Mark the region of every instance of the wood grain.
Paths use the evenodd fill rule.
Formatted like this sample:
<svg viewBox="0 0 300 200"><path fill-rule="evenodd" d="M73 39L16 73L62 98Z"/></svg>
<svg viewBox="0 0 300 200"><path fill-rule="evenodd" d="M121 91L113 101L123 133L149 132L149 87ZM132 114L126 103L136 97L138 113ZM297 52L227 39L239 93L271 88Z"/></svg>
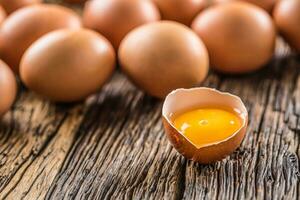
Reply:
<svg viewBox="0 0 300 200"><path fill-rule="evenodd" d="M300 58L291 54L287 46L279 39L275 58L265 68L255 73L238 77L221 75L211 72L204 85L233 93L241 97L249 110L250 124L245 138L240 148L224 160L210 165L201 165L185 159L174 150L168 142L163 129L161 119L161 110L162 102L146 95L134 87L121 72L116 72L111 81L100 91L84 102L72 104L54 104L21 87L16 103L11 110L2 118L0 124L0 199L297 199L300 195L299 173L300 109Z"/></svg>

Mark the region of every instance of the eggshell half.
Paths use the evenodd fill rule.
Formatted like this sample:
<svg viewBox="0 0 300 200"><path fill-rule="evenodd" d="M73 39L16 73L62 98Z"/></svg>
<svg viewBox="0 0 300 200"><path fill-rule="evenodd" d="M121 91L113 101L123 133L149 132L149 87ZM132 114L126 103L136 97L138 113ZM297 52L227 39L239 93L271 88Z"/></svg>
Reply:
<svg viewBox="0 0 300 200"><path fill-rule="evenodd" d="M211 163L222 159L236 150L241 143L245 135L248 121L248 112L240 98L231 94L218 91L214 89L199 87L201 88L183 89L178 89L172 92L166 97L162 110L162 115L164 127L169 140L177 151L187 158L203 164ZM171 119L174 113L179 113L205 106L226 107L233 108L242 121L242 125L240 129L225 140L213 144L209 144L201 148L197 148L182 134L175 128Z"/></svg>

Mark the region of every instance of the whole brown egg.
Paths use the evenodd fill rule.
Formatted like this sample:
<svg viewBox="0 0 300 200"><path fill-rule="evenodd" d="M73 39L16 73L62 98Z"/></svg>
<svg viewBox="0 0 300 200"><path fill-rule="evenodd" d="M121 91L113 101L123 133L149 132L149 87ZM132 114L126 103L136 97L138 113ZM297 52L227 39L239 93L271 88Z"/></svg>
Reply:
<svg viewBox="0 0 300 200"><path fill-rule="evenodd" d="M2 6L0 4L0 26L2 24L6 17L6 13Z"/></svg>
<svg viewBox="0 0 300 200"><path fill-rule="evenodd" d="M22 59L20 67L20 73L21 79L28 88L43 96L48 98L53 101L64 102L78 101L97 91L105 82L109 78L113 71L115 66L115 53L113 48L106 38L91 30L81 29L74 30L68 29L64 29L49 33L39 39L28 48Z"/></svg>
<svg viewBox="0 0 300 200"><path fill-rule="evenodd" d="M17 91L17 86L15 77L13 73L9 67L1 60L0 61L0 117L6 112L9 110L15 99Z"/></svg>
<svg viewBox="0 0 300 200"><path fill-rule="evenodd" d="M115 49L117 49L121 41L127 33L136 27L151 22L156 21L160 19L160 15L158 10L153 3L149 0L103 0L99 1L97 0L87 1L83 14L83 22L85 27L96 30L107 38L113 45Z"/></svg>
<svg viewBox="0 0 300 200"><path fill-rule="evenodd" d="M274 7L274 6L278 0L239 0L242 1L248 2L252 4L253 4L262 8L268 12L271 13ZM232 1L238 1L236 0L212 0L210 4L224 3Z"/></svg>
<svg viewBox="0 0 300 200"><path fill-rule="evenodd" d="M12 68L14 72L18 74L19 68L19 63L21 58L23 54L26 50L32 43L43 35L49 32L57 29L66 28L81 28L81 21L78 15L70 9L57 5L45 5L40 4L26 7L19 10L10 15L3 23L0 30L0 57Z"/></svg>
<svg viewBox="0 0 300 200"><path fill-rule="evenodd" d="M283 0L279 2L278 3L275 8L273 13L276 26L282 35L290 45L294 48L299 52L300 52L300 0Z"/></svg>
<svg viewBox="0 0 300 200"><path fill-rule="evenodd" d="M276 31L271 18L267 12L260 8L251 4L239 1L230 2L213 6L204 11L197 16L192 25L193 28L203 41L207 48L210 56L210 60L213 68L221 72L233 74L246 73L254 71L265 65L271 58L274 52L276 35Z"/></svg>
<svg viewBox="0 0 300 200"><path fill-rule="evenodd" d="M2 5L4 9L5 9L8 14L10 14L18 9L20 9L20 8L34 4L37 4L42 2L42 0L0 0L0 5Z"/></svg>
<svg viewBox="0 0 300 200"><path fill-rule="evenodd" d="M70 3L83 3L87 1L88 0L64 0L65 2Z"/></svg>
<svg viewBox="0 0 300 200"><path fill-rule="evenodd" d="M205 8L206 4L206 0L196 0L198 1L192 0L153 0L158 7L162 15L162 18L168 20L173 20L184 24L189 26L190 25L192 21L199 12Z"/></svg>
<svg viewBox="0 0 300 200"><path fill-rule="evenodd" d="M195 86L204 80L208 71L208 56L206 48L199 37L194 32L184 25L177 22L167 21L162 21L141 26L130 32L124 39L121 44L118 52L120 64L122 69L137 86L153 96L160 98L164 98L171 91L178 88L187 88Z"/></svg>
<svg viewBox="0 0 300 200"><path fill-rule="evenodd" d="M264 9L268 12L271 13L274 7L274 6L278 0L244 0L250 3L254 4Z"/></svg>

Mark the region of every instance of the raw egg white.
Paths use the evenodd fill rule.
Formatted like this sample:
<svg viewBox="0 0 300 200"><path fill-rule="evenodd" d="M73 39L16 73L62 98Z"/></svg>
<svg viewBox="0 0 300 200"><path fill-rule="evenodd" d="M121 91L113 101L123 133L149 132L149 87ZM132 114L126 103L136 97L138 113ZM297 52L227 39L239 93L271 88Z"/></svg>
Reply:
<svg viewBox="0 0 300 200"><path fill-rule="evenodd" d="M10 14L15 11L23 7L35 4L41 3L43 1L41 0L0 0L0 5L2 5L4 9L5 9L8 14Z"/></svg>
<svg viewBox="0 0 300 200"><path fill-rule="evenodd" d="M26 7L19 10L15 12L6 19L2 25L0 31L0 57L12 68L15 73L19 74L19 63L21 58L23 54L30 45L36 40L43 35L49 32L57 29L66 28L81 28L81 21L78 15L70 9L61 6L55 5L44 5L40 4Z"/></svg>
<svg viewBox="0 0 300 200"><path fill-rule="evenodd" d="M190 25L192 21L199 12L205 8L206 4L206 0L153 0L158 7L162 15L162 18L168 20L173 20L184 24L188 26Z"/></svg>
<svg viewBox="0 0 300 200"><path fill-rule="evenodd" d="M236 74L246 73L254 71L262 67L269 61L273 54L275 46L276 31L270 15L262 9L251 4L239 1L234 1L225 3L210 7L198 15L191 26L204 42L208 50L212 67L218 71L225 73Z"/></svg>
<svg viewBox="0 0 300 200"><path fill-rule="evenodd" d="M298 0L282 0L284 1L279 1L274 10L273 16L277 27L280 32L289 44L299 52L300 52L300 1Z"/></svg>
<svg viewBox="0 0 300 200"><path fill-rule="evenodd" d="M17 86L14 74L13 73L9 67L1 60L0 61L0 117L6 112L9 110L15 99L17 91Z"/></svg>
<svg viewBox="0 0 300 200"><path fill-rule="evenodd" d="M119 45L121 41L128 32L137 27L143 24L149 23L160 19L160 15L158 10L153 3L149 0L103 0L97 1L97 0L87 1L83 15L83 20L85 27L96 30L107 38L113 45L117 51Z"/></svg>
<svg viewBox="0 0 300 200"><path fill-rule="evenodd" d="M159 98L163 98L171 91L177 88L187 88L192 87L202 82L206 77L208 70L208 56L206 48L199 37L194 32L184 25L176 22L168 21L162 21L141 26L130 32L124 39L121 44L118 52L120 64L122 69L136 85L144 90L151 95Z"/></svg>
<svg viewBox="0 0 300 200"><path fill-rule="evenodd" d="M77 30L65 29L52 32L38 39L25 53L22 59L20 69L21 79L28 88L43 96L48 98L53 101L64 102L68 102L81 100L100 89L105 82L111 75L115 66L115 54L112 46L104 37L94 31L82 29Z"/></svg>
<svg viewBox="0 0 300 200"><path fill-rule="evenodd" d="M245 135L248 121L248 113L242 101L239 97L208 88L195 88L191 89L178 89L170 93L165 99L162 110L162 115L164 127L169 140L175 149L181 154L187 158L201 163L206 164L218 161L229 155L239 147ZM203 145L197 146L179 130L176 129L173 119L175 115L191 110L199 108L207 108L205 107L226 108L231 110L241 119L241 125L239 129L224 139Z"/></svg>

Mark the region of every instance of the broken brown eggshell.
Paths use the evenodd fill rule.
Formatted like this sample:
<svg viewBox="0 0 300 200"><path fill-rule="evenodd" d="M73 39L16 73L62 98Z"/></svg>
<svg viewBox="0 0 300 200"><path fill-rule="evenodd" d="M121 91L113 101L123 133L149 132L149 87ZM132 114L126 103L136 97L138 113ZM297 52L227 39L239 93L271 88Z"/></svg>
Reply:
<svg viewBox="0 0 300 200"><path fill-rule="evenodd" d="M200 88L184 89L179 89L172 91L166 98L162 110L162 115L164 127L169 140L175 149L181 154L187 158L203 164L208 164L222 159L234 152L240 145L245 135L248 121L248 112L241 99L234 95L218 91L214 89L199 87ZM224 140L198 148L191 143L181 132L177 130L173 124L172 118L175 114L182 113L189 110L206 106L225 107L232 108L242 121L242 125L240 129L234 133L228 138Z"/></svg>

